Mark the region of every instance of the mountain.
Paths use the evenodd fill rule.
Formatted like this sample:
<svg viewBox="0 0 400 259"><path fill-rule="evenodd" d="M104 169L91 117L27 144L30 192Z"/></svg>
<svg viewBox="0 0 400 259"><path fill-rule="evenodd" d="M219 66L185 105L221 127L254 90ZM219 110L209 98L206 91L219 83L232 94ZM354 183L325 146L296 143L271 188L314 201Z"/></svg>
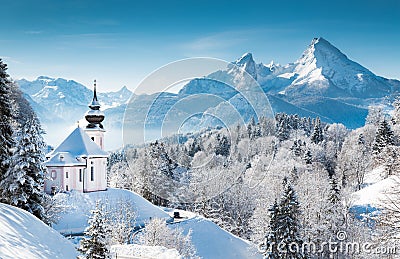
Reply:
<svg viewBox="0 0 400 259"><path fill-rule="evenodd" d="M359 64L351 60L337 48L323 38L314 38L299 59L292 63L282 65L271 62L267 64L256 63L251 53L246 53L234 62L228 63L225 69L219 70L203 77L190 80L177 94L167 93L147 95L134 95L125 87L116 92L99 93L99 98L106 116L105 125L106 129L111 129L110 135L118 134L116 143L121 143L121 129L124 119L127 124L125 131L143 140L143 128L152 133L150 139L158 138L161 131L165 134L174 131L191 131L210 126L225 126L236 123L240 120L246 122L253 116L267 115L272 116L271 107L273 112L297 113L301 116L314 117L319 116L323 121L342 123L350 128L361 127L364 123L368 107L372 104L380 104L385 106L399 94L400 81L381 77ZM33 81L23 80L17 81L23 92L29 96L31 104L46 126L52 122L60 124L72 123L81 118L87 110L87 104L92 97L92 91L77 82L60 78L56 79L42 76ZM55 129L47 127L49 133ZM132 95L131 105L127 104Z"/></svg>
<svg viewBox="0 0 400 259"><path fill-rule="evenodd" d="M81 120L88 109L88 104L93 97L93 91L87 87L73 80L69 80L61 78L53 78L45 76L41 76L31 82L25 79L17 80L16 82L35 111L40 119L47 133L45 137L48 143L52 145L57 145L65 137L58 132L64 132L74 125L77 121ZM132 92L124 86L118 92L108 92L104 93L98 92L98 97L107 118L104 124L110 135L112 140L108 143L116 143L119 147L122 143L120 135L123 115L126 105L132 94ZM118 146L109 146L113 148Z"/></svg>
<svg viewBox="0 0 400 259"><path fill-rule="evenodd" d="M295 62L293 72L297 75L296 78L286 90L286 94L295 96L302 95L308 95L311 93L331 97L346 97L369 98L374 98L383 97L391 94L395 87L400 87L399 81L393 85L393 81L377 76L367 69L359 64L351 60L339 50L323 38L317 38L313 40L300 59Z"/></svg>
<svg viewBox="0 0 400 259"><path fill-rule="evenodd" d="M327 122L340 122L351 128L356 128L364 124L368 106L372 104L382 104L387 106L388 102L398 95L400 87L400 81L384 78L376 75L366 68L351 60L337 48L323 38L315 38L297 61L283 66L272 62L267 65L261 63L257 64L250 53L246 53L240 58L232 63L242 68L242 72L232 71L231 67L223 71L216 72L220 78L239 78L243 76L243 70L252 76L267 95L274 112L297 113L302 116L320 117ZM251 112L251 107L244 108L243 104L235 106L238 110L242 110L241 114L246 117ZM236 97L232 97L228 103L233 104ZM239 83L236 88L244 92ZM215 73L206 77L214 77ZM213 106L209 111L216 110Z"/></svg>

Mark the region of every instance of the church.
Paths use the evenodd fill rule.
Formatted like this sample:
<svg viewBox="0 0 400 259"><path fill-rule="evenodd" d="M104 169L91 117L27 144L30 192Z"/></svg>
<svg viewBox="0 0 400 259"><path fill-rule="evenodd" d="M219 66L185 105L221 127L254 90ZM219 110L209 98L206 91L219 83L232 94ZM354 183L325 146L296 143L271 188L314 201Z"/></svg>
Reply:
<svg viewBox="0 0 400 259"><path fill-rule="evenodd" d="M61 191L68 191L75 190L81 192L92 192L106 190L107 186L106 166L108 154L104 149L104 135L105 131L102 123L105 117L103 112L100 109L100 105L97 98L96 87L96 79L94 82L94 93L92 101L89 105L89 110L85 115L87 124L84 128L78 127L57 147L52 151L46 155L46 160L44 164L47 169L48 177L44 184L44 189L46 193L53 193Z"/></svg>

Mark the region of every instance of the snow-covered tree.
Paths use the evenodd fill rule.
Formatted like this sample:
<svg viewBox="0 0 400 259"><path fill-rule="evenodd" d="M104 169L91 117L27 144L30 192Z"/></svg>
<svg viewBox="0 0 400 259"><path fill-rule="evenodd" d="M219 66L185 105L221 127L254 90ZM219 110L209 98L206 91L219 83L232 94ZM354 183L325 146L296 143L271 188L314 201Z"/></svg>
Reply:
<svg viewBox="0 0 400 259"><path fill-rule="evenodd" d="M45 145L42 136L42 130L37 118L32 118L25 122L25 123L20 130L16 132L15 138L17 142L12 154L10 166L0 183L1 194L4 202L18 207L28 211L43 221L45 218L43 206L44 196L42 189L44 182L44 169L42 165L44 158L43 149Z"/></svg>
<svg viewBox="0 0 400 259"><path fill-rule="evenodd" d="M377 126L381 123L384 118L382 107L378 106L369 106L368 109L368 115L367 115L365 124L368 125L368 124L372 125Z"/></svg>
<svg viewBox="0 0 400 259"><path fill-rule="evenodd" d="M62 215L63 214L69 212L75 208L72 204L68 202L69 198L70 197L66 197L70 194L62 193L57 193L54 195L45 195L44 198L44 212L46 220L46 224L47 223L51 226L56 223L61 219Z"/></svg>
<svg viewBox="0 0 400 259"><path fill-rule="evenodd" d="M343 147L341 151L338 156L336 171L340 178L339 181L342 186L350 185L356 190L360 190L364 184L364 180L365 174L371 165L372 158L365 138L363 133L355 132L350 133L344 142Z"/></svg>
<svg viewBox="0 0 400 259"><path fill-rule="evenodd" d="M303 242L300 236L300 206L295 192L293 188L286 177L283 182L284 186L283 194L278 203L275 202L270 211L270 218L269 227L270 231L266 235L266 251L264 255L267 258L305 258L305 255L302 250L302 246Z"/></svg>
<svg viewBox="0 0 400 259"><path fill-rule="evenodd" d="M12 149L14 145L13 132L13 128L12 126L14 122L13 117L13 107L11 99L11 82L8 74L7 73L7 66L0 58L0 123L0 181L4 180L5 175L9 169L11 160L10 159L12 153ZM0 191L2 191L1 186ZM4 200L0 198L1 201Z"/></svg>
<svg viewBox="0 0 400 259"><path fill-rule="evenodd" d="M278 223L279 207L276 199L274 203L271 207L270 206L269 213L269 230L266 235L264 243L262 244L263 248L263 255L267 258L276 259L281 258L281 253L278 249Z"/></svg>
<svg viewBox="0 0 400 259"><path fill-rule="evenodd" d="M191 241L191 231L185 235L182 229L178 228L170 229L166 224L164 219L155 218L148 222L145 227L142 234L139 238L139 242L144 245L151 246L162 246L170 249L174 248L185 258L197 258L196 254L196 250Z"/></svg>
<svg viewBox="0 0 400 259"><path fill-rule="evenodd" d="M384 147L386 147L390 145L394 145L394 139L393 132L390 127L390 126L386 120L383 120L379 125L379 127L376 133L375 140L373 147L373 151L375 155L377 155L382 151Z"/></svg>
<svg viewBox="0 0 400 259"><path fill-rule="evenodd" d="M314 125L314 129L311 136L311 141L316 144L317 144L323 141L324 138L323 135L322 127L321 122L319 117L318 116L315 120Z"/></svg>
<svg viewBox="0 0 400 259"><path fill-rule="evenodd" d="M81 241L79 246L78 251L82 253L81 258L94 259L102 259L110 257L109 246L108 248L109 240L109 230L105 224L106 218L103 212L103 208L99 201L97 201L95 209L91 211L91 215L88 222L89 226L85 230L85 237Z"/></svg>
<svg viewBox="0 0 400 259"><path fill-rule="evenodd" d="M122 244L129 244L131 241L131 237L135 227L136 219L138 213L135 208L134 204L130 200L121 198L116 201L112 203L108 202L105 202L103 208L106 219L105 221L106 227L109 231L109 245Z"/></svg>

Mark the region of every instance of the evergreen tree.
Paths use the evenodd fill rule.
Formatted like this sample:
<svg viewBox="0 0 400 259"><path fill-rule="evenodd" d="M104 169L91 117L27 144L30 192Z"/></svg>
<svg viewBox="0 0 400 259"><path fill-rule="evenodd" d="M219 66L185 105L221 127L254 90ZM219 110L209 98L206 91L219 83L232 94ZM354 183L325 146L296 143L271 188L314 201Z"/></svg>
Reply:
<svg viewBox="0 0 400 259"><path fill-rule="evenodd" d="M277 248L277 243L278 245L277 238L278 229L277 222L277 218L279 214L279 209L278 204L276 198L274 202L274 203L269 209L270 218L269 223L269 231L266 236L265 239L265 244L263 244L265 247L265 252L262 254L267 258L276 259L280 258L280 254Z"/></svg>
<svg viewBox="0 0 400 259"><path fill-rule="evenodd" d="M318 116L315 120L313 133L312 133L311 137L311 141L316 144L317 144L323 141L323 136L321 122Z"/></svg>
<svg viewBox="0 0 400 259"><path fill-rule="evenodd" d="M290 136L290 129L289 120L287 115L283 113L279 113L275 115L276 125L276 134L277 138L281 141L288 140Z"/></svg>
<svg viewBox="0 0 400 259"><path fill-rule="evenodd" d="M224 135L221 136L218 132L216 140L218 140L217 141L215 149L215 154L217 155L221 155L227 157L229 156L230 152L231 144L228 138Z"/></svg>
<svg viewBox="0 0 400 259"><path fill-rule="evenodd" d="M304 160L307 165L310 164L312 164L312 154L310 149L306 149L308 150L304 153Z"/></svg>
<svg viewBox="0 0 400 259"><path fill-rule="evenodd" d="M290 183L285 178L283 182L284 186L283 196L282 196L278 205L278 213L276 221L276 235L278 244L283 242L285 245L285 252L280 251L281 253L281 258L305 258L305 257L301 249L303 243L300 237L300 225L299 220L300 212L300 208L296 193ZM292 246L295 244L297 246Z"/></svg>
<svg viewBox="0 0 400 259"><path fill-rule="evenodd" d="M44 158L43 150L45 146L42 136L42 130L37 118L35 116L34 118L27 120L20 130L16 132L16 136L17 144L14 150L9 168L4 177L0 182L0 186L3 202L23 209L31 213L40 219L45 220L43 205L45 195L42 191L42 187L44 182L44 169L42 165Z"/></svg>
<svg viewBox="0 0 400 259"><path fill-rule="evenodd" d="M393 105L394 110L393 111L392 120L393 124L400 124L400 98L398 95L395 100L392 105Z"/></svg>
<svg viewBox="0 0 400 259"><path fill-rule="evenodd" d="M374 155L376 155L380 154L382 150L386 147L393 145L394 145L394 137L393 132L390 127L386 120L383 120L380 124L378 129L376 133L375 140L373 146L373 151Z"/></svg>
<svg viewBox="0 0 400 259"><path fill-rule="evenodd" d="M266 250L264 254L265 258L286 258L291 259L304 258L306 257L302 250L302 246L303 242L300 237L300 222L299 224L300 209L296 194L290 183L289 183L286 177L283 182L284 186L284 191L279 203L275 202L270 211L269 233L266 235L265 242L265 246Z"/></svg>
<svg viewBox="0 0 400 259"><path fill-rule="evenodd" d="M0 181L2 181L5 175L9 168L10 164L10 158L12 154L12 149L14 145L13 134L13 109L11 101L11 82L7 73L7 65L0 60ZM1 196L0 198L1 202L2 200Z"/></svg>
<svg viewBox="0 0 400 259"><path fill-rule="evenodd" d="M102 207L97 200L95 209L91 211L91 215L88 222L89 224L85 231L85 237L81 241L78 251L82 253L83 257L80 258L95 259L100 259L109 258L108 237L108 230L105 223L105 218Z"/></svg>

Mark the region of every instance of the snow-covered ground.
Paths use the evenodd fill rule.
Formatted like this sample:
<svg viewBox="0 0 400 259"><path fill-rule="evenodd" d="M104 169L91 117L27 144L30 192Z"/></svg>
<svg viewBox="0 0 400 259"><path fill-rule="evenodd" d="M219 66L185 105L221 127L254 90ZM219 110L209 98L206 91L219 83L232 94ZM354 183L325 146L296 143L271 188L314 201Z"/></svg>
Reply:
<svg viewBox="0 0 400 259"><path fill-rule="evenodd" d="M387 198L388 193L391 189L396 187L400 182L400 178L397 176L390 176L386 179L382 177L384 168L383 167L379 167L372 170L365 175L364 181L365 187L358 191L353 194L353 205L356 206L369 205L375 207L379 207Z"/></svg>
<svg viewBox="0 0 400 259"><path fill-rule="evenodd" d="M190 229L191 231L192 242L196 249L198 256L209 259L216 258L227 258L231 259L236 258L262 258L262 256L257 252L255 247L253 247L251 243L236 236L222 229L217 225L208 219L198 216L185 220L175 224L171 224L170 227L178 227L183 229L186 235Z"/></svg>
<svg viewBox="0 0 400 259"><path fill-rule="evenodd" d="M181 218L177 219L173 219L175 223L168 225L173 228L178 227L183 229L186 235L190 229L191 231L192 242L196 249L197 255L203 258L263 258L257 251L253 244L230 233L224 230L210 220L200 216L192 212L181 210L167 208L163 208L172 218L174 213L178 211Z"/></svg>
<svg viewBox="0 0 400 259"><path fill-rule="evenodd" d="M162 218L168 221L172 221L172 219L168 214L158 207L152 204L139 195L133 192L126 190L110 188L106 191L87 193L72 193L66 196L68 203L72 205L74 209L63 215L58 223L54 225L54 229L65 235L66 234L78 234L83 233L87 225L88 219L90 215L90 210L94 209L96 201L99 200L103 203L107 203L111 205L116 204L121 201L127 201L131 202L135 210L137 216L136 223L139 226L143 226L145 222L152 218Z"/></svg>
<svg viewBox="0 0 400 259"><path fill-rule="evenodd" d="M77 254L73 244L66 239L57 232L45 224L29 213L25 211L15 207L0 203L0 258L5 259L9 258L38 259L43 259L47 258L51 259L60 258L76 258Z"/></svg>
<svg viewBox="0 0 400 259"><path fill-rule="evenodd" d="M196 249L197 255L203 258L261 258L252 244L222 229L216 224L209 220L187 211L178 210L182 218L174 221L169 227L173 228L178 227L183 229L185 234L191 230L192 242ZM133 202L136 211L138 215L137 224L141 226L151 218L164 218L169 224L173 221L172 217L175 210L167 208L162 209L152 204L137 194L133 192L125 190L110 188L106 191L81 194L82 193L74 193L67 195L69 202L77 208L65 214L60 221L53 227L63 234L78 233L82 233L87 225L87 222L90 209L94 208L96 200L101 200L112 205L120 200L129 200ZM144 254L149 258L179 258L179 254L175 254L171 249L166 249L158 247L148 247L140 246L140 249L135 249L139 246L126 245L128 246L118 246L114 248L120 255L133 256L140 259Z"/></svg>

